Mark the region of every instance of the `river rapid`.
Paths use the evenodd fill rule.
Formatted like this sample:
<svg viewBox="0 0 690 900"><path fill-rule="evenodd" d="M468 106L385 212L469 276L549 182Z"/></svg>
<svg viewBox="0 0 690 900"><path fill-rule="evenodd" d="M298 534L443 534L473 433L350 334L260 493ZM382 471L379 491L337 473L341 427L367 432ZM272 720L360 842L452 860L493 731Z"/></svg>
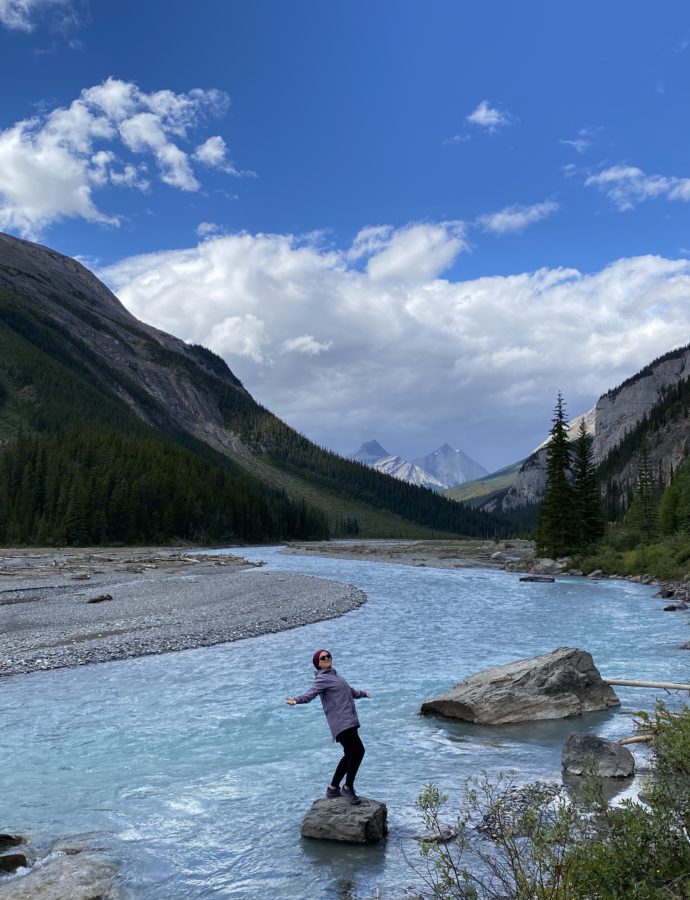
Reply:
<svg viewBox="0 0 690 900"><path fill-rule="evenodd" d="M561 745L574 730L617 738L632 734L634 711L654 708L655 692L620 686L621 709L580 719L487 729L418 716L420 703L483 668L570 645L590 651L603 676L690 682L690 652L678 648L688 640L688 614L663 612L654 588L621 581L561 577L554 584L520 583L518 574L478 569L445 570L349 560L280 555L277 548L241 548L247 559L266 561L270 570L305 573L351 583L368 593L368 603L341 618L220 646L3 679L0 684L2 785L0 800L0 829L29 834L36 845L66 835L95 832L120 865L122 897L140 900L181 900L201 898L370 898L376 894L397 900L420 884L402 855L416 856L415 834L422 830L414 801L427 782L434 782L449 796L448 821L452 820L467 775L516 770L521 780L560 780ZM324 791L339 756L318 703L288 708L283 698L306 690L313 677L311 654L322 646L333 651L335 667L354 687L371 691L374 699L357 701L367 752L357 782L360 793L388 804L390 836L382 845L359 847L302 840L298 831L302 815Z"/></svg>

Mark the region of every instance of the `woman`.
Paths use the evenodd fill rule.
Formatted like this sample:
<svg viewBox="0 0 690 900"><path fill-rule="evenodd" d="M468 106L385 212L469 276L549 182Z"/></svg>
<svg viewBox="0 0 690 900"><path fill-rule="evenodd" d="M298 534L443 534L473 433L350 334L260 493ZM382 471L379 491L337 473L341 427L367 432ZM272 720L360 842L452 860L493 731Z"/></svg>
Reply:
<svg viewBox="0 0 690 900"><path fill-rule="evenodd" d="M285 702L291 706L308 703L319 694L333 738L342 745L344 754L336 769L332 780L326 791L326 797L333 798L344 796L353 806L362 803L354 788L354 780L365 752L364 747L358 733L360 725L353 699L368 698L372 697L368 692L353 689L336 671L332 666L332 655L328 650L322 649L313 654L312 662L316 670L313 686L306 692L296 697L288 697ZM340 783L344 776L345 781L341 791Z"/></svg>

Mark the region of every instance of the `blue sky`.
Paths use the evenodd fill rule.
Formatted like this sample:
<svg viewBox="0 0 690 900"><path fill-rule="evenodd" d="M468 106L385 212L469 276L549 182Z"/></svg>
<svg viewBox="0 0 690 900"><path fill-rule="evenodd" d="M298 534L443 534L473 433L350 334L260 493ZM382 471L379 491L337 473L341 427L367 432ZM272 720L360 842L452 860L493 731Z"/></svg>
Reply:
<svg viewBox="0 0 690 900"><path fill-rule="evenodd" d="M204 343L221 354L255 397L313 440L346 454L371 437L409 459L449 441L492 470L521 458L544 439L557 390L564 392L571 415L586 411L602 393L663 353L690 341L690 11L686 3L500 2L278 2L71 2L67 0L0 0L0 70L4 87L0 119L0 228L78 257L105 279L135 315L185 339Z"/></svg>

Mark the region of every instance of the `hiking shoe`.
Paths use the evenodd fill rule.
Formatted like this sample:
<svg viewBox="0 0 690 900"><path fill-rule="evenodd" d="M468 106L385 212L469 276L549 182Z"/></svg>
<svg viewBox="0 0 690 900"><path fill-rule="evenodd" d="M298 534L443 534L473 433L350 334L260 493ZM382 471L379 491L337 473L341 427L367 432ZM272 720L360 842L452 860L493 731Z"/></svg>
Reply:
<svg viewBox="0 0 690 900"><path fill-rule="evenodd" d="M332 799L337 798L343 796L339 787L334 788L328 787L326 791L326 797Z"/></svg>
<svg viewBox="0 0 690 900"><path fill-rule="evenodd" d="M353 786L351 789L347 786L343 786L342 790L342 794L348 801L352 805L357 805L361 804L361 800L357 794Z"/></svg>

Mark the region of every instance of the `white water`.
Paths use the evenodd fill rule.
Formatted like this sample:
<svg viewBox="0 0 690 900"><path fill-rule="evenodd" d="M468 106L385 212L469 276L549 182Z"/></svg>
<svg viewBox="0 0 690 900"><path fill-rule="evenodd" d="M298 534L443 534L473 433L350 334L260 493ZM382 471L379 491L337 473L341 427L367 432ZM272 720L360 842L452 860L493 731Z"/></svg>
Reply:
<svg viewBox="0 0 690 900"><path fill-rule="evenodd" d="M380 888L383 897L398 898L416 881L400 852L417 853L413 836L420 828L414 801L426 782L435 781L457 804L465 777L476 772L516 769L522 779L560 779L560 751L567 736L578 729L616 738L632 732L632 711L654 707L654 692L618 687L622 709L577 720L486 729L417 716L420 702L484 667L570 645L589 649L604 676L689 682L690 653L678 649L688 638L686 613L665 613L652 588L622 582L564 578L551 585L519 583L517 575L485 570L439 570L354 561L282 556L267 548L244 550L245 557L268 560L271 568L324 576L356 584L370 595L367 605L339 619L217 647L6 679L0 682L2 791L0 795L0 829L30 833L36 842L82 832L98 832L121 864L124 896L138 900L221 897L366 898ZM319 704L289 708L284 696L305 690L312 678L311 654L322 645L333 650L336 668L356 687L370 690L375 698L358 702L367 753L357 782L360 792L389 804L389 841L375 847L356 847L301 840L300 817L325 788L338 758Z"/></svg>

